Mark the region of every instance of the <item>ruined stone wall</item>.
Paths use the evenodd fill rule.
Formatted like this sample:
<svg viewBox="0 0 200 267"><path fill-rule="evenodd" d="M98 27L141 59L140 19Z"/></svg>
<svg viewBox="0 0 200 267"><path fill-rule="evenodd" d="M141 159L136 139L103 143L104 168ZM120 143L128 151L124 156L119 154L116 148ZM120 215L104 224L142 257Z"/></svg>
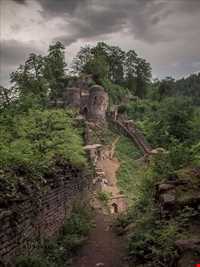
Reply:
<svg viewBox="0 0 200 267"><path fill-rule="evenodd" d="M57 178L53 177L47 181L47 191L39 194L35 193L31 196L23 196L20 200L16 200L6 208L0 210L0 266L11 266L7 263L13 262L18 255L26 254L33 249L35 240L41 241L47 238L51 238L57 234L62 226L66 217L69 216L72 208L73 202L86 193L89 182L89 178L79 170L69 166L64 175Z"/></svg>
<svg viewBox="0 0 200 267"><path fill-rule="evenodd" d="M70 87L72 88L68 88L65 93L63 97L65 102L65 106L67 106L73 108L78 108L79 110L81 102L81 97L80 88L76 87Z"/></svg>
<svg viewBox="0 0 200 267"><path fill-rule="evenodd" d="M118 120L114 119L110 116L107 116L107 120L108 119L110 124L114 127L132 140L137 146L144 155L149 154L152 149L145 139L142 133L131 123L131 125L127 125L126 121Z"/></svg>

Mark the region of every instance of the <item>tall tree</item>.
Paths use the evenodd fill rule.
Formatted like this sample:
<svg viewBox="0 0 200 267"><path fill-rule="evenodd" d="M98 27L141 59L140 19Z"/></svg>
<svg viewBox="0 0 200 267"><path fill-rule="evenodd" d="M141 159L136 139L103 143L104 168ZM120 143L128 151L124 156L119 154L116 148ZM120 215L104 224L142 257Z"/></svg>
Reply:
<svg viewBox="0 0 200 267"><path fill-rule="evenodd" d="M148 85L150 82L152 76L151 72L151 68L150 63L148 63L145 59L141 58L137 58L136 71L136 94L137 96L142 98L145 96Z"/></svg>
<svg viewBox="0 0 200 267"><path fill-rule="evenodd" d="M136 90L136 78L137 58L138 57L136 52L134 50L130 50L126 53L125 68L125 83L128 89L134 94L135 94Z"/></svg>
<svg viewBox="0 0 200 267"><path fill-rule="evenodd" d="M64 45L60 42L56 42L55 44L49 46L48 54L45 58L45 62L44 75L49 84L50 92L52 98L58 97L58 96L62 95L62 91L66 85L67 81L65 73L66 67L67 66L65 62L65 49Z"/></svg>
<svg viewBox="0 0 200 267"><path fill-rule="evenodd" d="M48 89L48 85L47 81L43 75L45 66L44 63L44 59L41 55L37 55L32 53L27 60L26 60L24 65L20 65L18 69L14 72L11 73L10 78L11 76L11 81L14 85L19 94L19 96L36 95L40 97L45 97Z"/></svg>
<svg viewBox="0 0 200 267"><path fill-rule="evenodd" d="M72 67L74 72L78 74L79 74L84 71L85 66L91 59L92 61L93 56L92 54L91 47L87 45L85 47L81 47L80 51L78 52L76 56L73 60Z"/></svg>
<svg viewBox="0 0 200 267"><path fill-rule="evenodd" d="M168 97L173 95L175 83L175 80L171 77L166 77L166 78L159 82L158 88L158 92L161 100L164 97L168 96Z"/></svg>
<svg viewBox="0 0 200 267"><path fill-rule="evenodd" d="M107 78L109 69L109 67L105 59L105 57L97 55L86 63L83 70L85 73L90 74L94 77L93 78L96 82L97 83L101 83L101 80L105 78Z"/></svg>

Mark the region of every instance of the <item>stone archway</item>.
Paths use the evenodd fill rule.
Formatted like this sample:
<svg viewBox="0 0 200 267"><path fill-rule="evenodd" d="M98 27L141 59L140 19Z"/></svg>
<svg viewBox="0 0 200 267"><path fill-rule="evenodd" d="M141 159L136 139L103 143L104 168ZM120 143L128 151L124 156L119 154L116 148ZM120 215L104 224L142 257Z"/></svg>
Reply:
<svg viewBox="0 0 200 267"><path fill-rule="evenodd" d="M118 213L118 205L116 203L112 203L111 208L111 213L114 214Z"/></svg>
<svg viewBox="0 0 200 267"><path fill-rule="evenodd" d="M85 106L82 111L82 113L86 118L88 115L88 108Z"/></svg>

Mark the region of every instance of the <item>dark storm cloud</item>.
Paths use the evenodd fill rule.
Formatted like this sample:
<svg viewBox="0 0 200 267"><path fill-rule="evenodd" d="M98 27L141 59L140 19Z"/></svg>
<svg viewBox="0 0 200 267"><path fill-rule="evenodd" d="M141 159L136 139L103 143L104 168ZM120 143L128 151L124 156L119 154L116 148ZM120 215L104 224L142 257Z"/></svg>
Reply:
<svg viewBox="0 0 200 267"><path fill-rule="evenodd" d="M37 48L36 48L34 44L26 43L22 42L12 39L8 40L1 40L0 43L0 52L1 62L7 66L15 66L23 62L23 58L24 59L31 53L38 53L41 51Z"/></svg>
<svg viewBox="0 0 200 267"><path fill-rule="evenodd" d="M52 19L54 17L62 18L70 28L69 32L54 39L62 40L65 45L69 45L81 39L87 40L89 39L93 40L101 37L104 35L126 30L128 34L132 35L136 39L151 43L171 41L174 37L167 35L159 28L162 23L169 15L177 12L181 12L191 14L195 12L200 12L200 0L170 0L172 1L164 0L61 0L57 1L53 0L34 0L41 5L42 9L41 13L44 18L48 20ZM22 1L18 0L12 0L25 3L25 0Z"/></svg>
<svg viewBox="0 0 200 267"><path fill-rule="evenodd" d="M58 2L52 1L38 0L43 8L43 13L47 16L53 15L61 17L67 21L70 25L71 31L67 36L59 36L58 39L60 39L67 45L80 39L86 39L90 38L93 39L103 35L121 31L127 28L130 32L130 34L135 34L135 37L145 39L148 41L153 41L149 36L148 31L160 21L160 16L164 17L168 13L164 12L161 12L166 5L165 3L161 3L157 0L122 0L105 0L99 1L95 0L69 1L62 1Z"/></svg>
<svg viewBox="0 0 200 267"><path fill-rule="evenodd" d="M0 43L0 83L7 86L9 78L9 74L13 71L15 71L20 64L22 64L27 57L30 53L41 53L40 49L36 48L35 44L25 43L11 39L9 40L1 40Z"/></svg>
<svg viewBox="0 0 200 267"><path fill-rule="evenodd" d="M42 15L47 16L61 16L67 14L73 14L77 7L85 5L86 6L87 6L89 1L87 0L57 0L59 1L51 0L37 0L41 5L43 8Z"/></svg>
<svg viewBox="0 0 200 267"><path fill-rule="evenodd" d="M56 38L62 40L67 45L68 45L80 39L97 38L107 34L118 32L126 29L129 34L133 35L136 39L151 43L162 41L171 41L170 36L166 36L164 32L158 28L159 24L169 15L178 10L182 10L182 12L195 12L200 11L200 1L196 0L175 0L171 1L149 0L100 0L102 1L94 0L70 0L66 1L62 0L58 1L48 0L37 0L41 5L43 9L42 13L47 17L56 16L63 17L70 26L71 30L67 35Z"/></svg>
<svg viewBox="0 0 200 267"><path fill-rule="evenodd" d="M12 0L15 2L19 4L25 4L26 2L26 0Z"/></svg>
<svg viewBox="0 0 200 267"><path fill-rule="evenodd" d="M21 0L0 0L0 2L9 3L20 3L24 5L13 5L14 9L18 10L14 16L10 13L8 20L9 28L5 38L12 38L21 41L21 47L25 46L24 51L34 51L34 47L27 50L27 45L23 41L34 39L37 45L41 48L48 45L52 40L59 40L69 47L70 55L74 56L78 49L79 43L82 45L99 41L105 41L111 44L117 45L126 50L134 48L142 56L152 63L154 75L162 77L171 73L177 77L181 74L184 75L191 71L200 71L199 56L200 30L199 24L200 4L200 0ZM10 55L8 53L4 60L11 66L16 59L17 64L23 62L24 56L18 46L19 52ZM12 9L12 5L8 4L7 10ZM12 49L16 50L13 45Z"/></svg>

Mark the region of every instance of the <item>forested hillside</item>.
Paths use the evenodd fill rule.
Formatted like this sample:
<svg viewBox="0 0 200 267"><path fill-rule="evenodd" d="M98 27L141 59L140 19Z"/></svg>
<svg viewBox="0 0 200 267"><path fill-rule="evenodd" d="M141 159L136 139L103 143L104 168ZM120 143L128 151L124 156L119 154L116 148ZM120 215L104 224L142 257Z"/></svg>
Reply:
<svg viewBox="0 0 200 267"><path fill-rule="evenodd" d="M116 148L117 157L122 163L118 173L118 179L119 187L123 190L130 200L128 212L121 215L116 222L117 231L127 237L126 241L129 259L133 266L167 266L171 267L176 266L186 267L189 259L200 259L200 230L200 197L199 193L200 187L200 73L191 75L178 80L168 77L162 80L152 80L151 65L133 50L126 52L119 47L100 42L94 47L87 46L82 48L74 59L72 66L66 64L64 56L64 46L58 42L50 46L46 56L31 54L24 64L20 65L18 69L10 75L11 88L0 87L0 114L1 126L0 149L0 199L1 207L5 207L13 197L21 193L19 185L23 182L43 184L43 179L55 171L57 164L67 162L79 168L86 169L88 165L83 146L83 127L76 119L77 111L69 109L50 107L49 102L63 96L63 91L71 82L84 75L90 75L95 83L103 86L109 95L109 112L114 109L118 109L118 115L127 120L133 120L153 148L154 152L138 162L135 156L140 154L129 150L131 146L128 140L121 137L121 142ZM183 239L186 243L186 250L183 244ZM188 258L184 259L186 251ZM65 266L61 264L51 266ZM116 134L115 128L111 130Z"/></svg>

